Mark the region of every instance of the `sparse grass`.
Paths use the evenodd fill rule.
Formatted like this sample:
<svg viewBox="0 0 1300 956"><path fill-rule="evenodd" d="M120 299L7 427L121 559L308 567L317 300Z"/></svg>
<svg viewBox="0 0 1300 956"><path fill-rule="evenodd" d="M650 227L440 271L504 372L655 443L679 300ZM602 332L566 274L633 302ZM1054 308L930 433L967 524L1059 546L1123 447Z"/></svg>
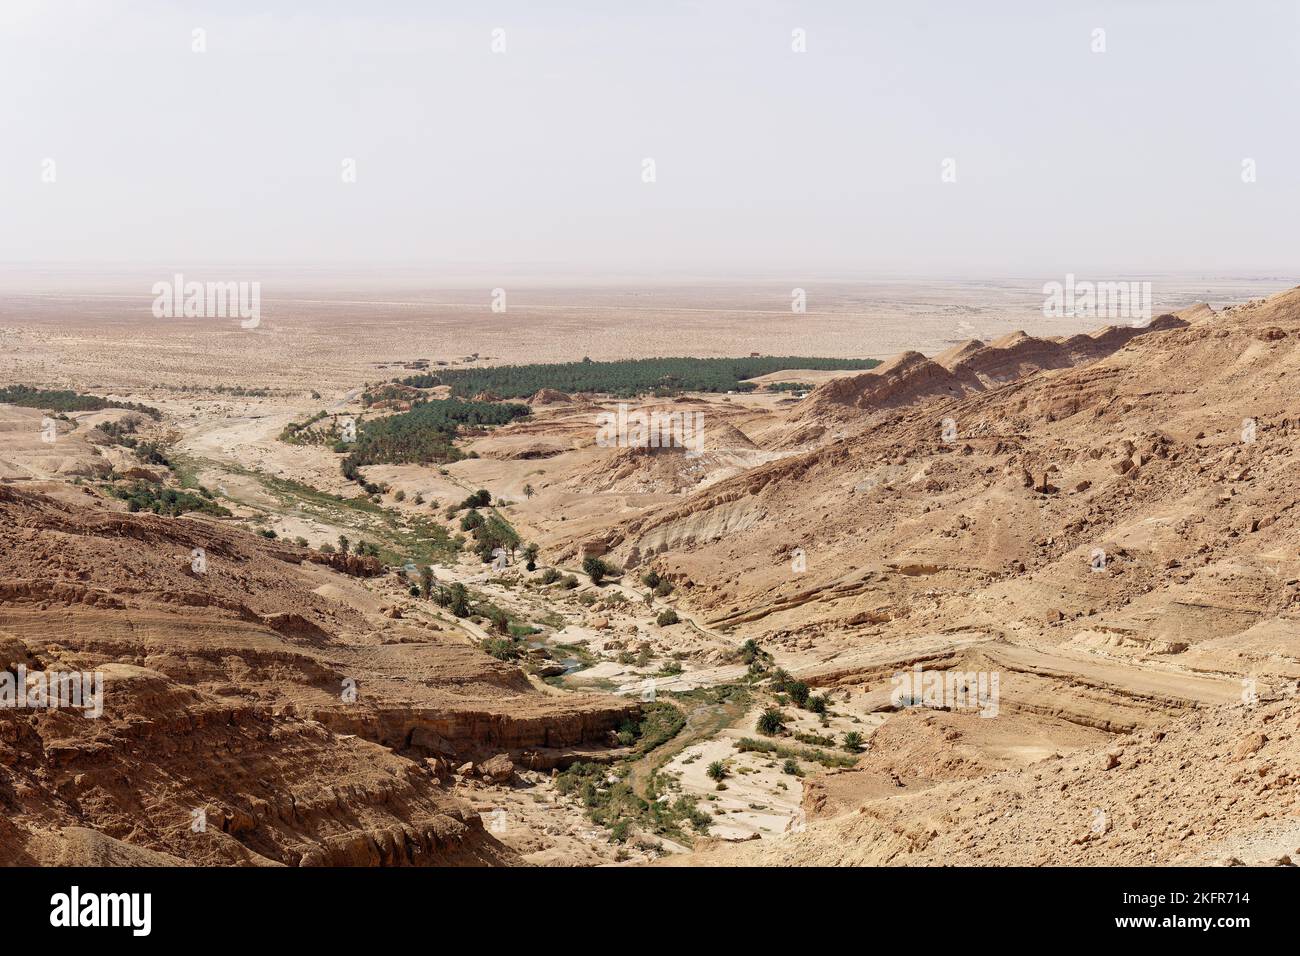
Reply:
<svg viewBox="0 0 1300 956"><path fill-rule="evenodd" d="M226 463L212 463L213 468L255 480L278 502L278 513L314 518L344 530L349 538L377 541L379 557L388 564L403 564L408 558L420 564L453 562L458 549L445 527L418 515L406 515L384 507L365 498L344 498L296 481L266 474ZM208 463L184 456L174 456L171 466L183 488L199 487L197 476ZM260 507L255 503L247 502L252 507Z"/></svg>
<svg viewBox="0 0 1300 956"><path fill-rule="evenodd" d="M787 746L773 742L751 738L742 738L735 744L741 752L752 752L772 754L780 758L791 759L800 759L818 763L824 766L844 768L855 766L858 758L839 754L830 753L816 748Z"/></svg>

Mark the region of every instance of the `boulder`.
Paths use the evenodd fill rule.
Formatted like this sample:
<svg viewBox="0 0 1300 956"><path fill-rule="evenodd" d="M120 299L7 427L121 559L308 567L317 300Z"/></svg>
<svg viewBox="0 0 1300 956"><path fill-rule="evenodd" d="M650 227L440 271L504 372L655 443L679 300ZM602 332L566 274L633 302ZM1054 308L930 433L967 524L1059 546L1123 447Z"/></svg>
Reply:
<svg viewBox="0 0 1300 956"><path fill-rule="evenodd" d="M480 764L478 768L481 775L484 779L494 783L503 783L511 779L515 772L514 764L506 754L499 754Z"/></svg>

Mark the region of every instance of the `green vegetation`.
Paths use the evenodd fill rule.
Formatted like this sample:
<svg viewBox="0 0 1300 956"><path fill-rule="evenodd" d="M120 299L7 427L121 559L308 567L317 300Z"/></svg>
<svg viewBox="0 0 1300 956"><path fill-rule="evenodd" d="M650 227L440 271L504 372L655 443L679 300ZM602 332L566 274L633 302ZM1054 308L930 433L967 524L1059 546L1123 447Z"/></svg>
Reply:
<svg viewBox="0 0 1300 956"><path fill-rule="evenodd" d="M807 704L810 694L810 690L807 684L801 681L792 681L786 685L785 691L793 703L797 706L802 708Z"/></svg>
<svg viewBox="0 0 1300 956"><path fill-rule="evenodd" d="M843 736L843 748L850 753L859 753L863 748L863 738L862 734L856 731L848 731Z"/></svg>
<svg viewBox="0 0 1300 956"><path fill-rule="evenodd" d="M644 754L673 738L685 724L685 715L678 707L668 701L657 701L644 705L638 720L625 722L620 728L617 735L620 743L626 747L635 743L636 754Z"/></svg>
<svg viewBox="0 0 1300 956"><path fill-rule="evenodd" d="M516 661L523 655L523 650L517 642L507 638L490 638L480 644L484 651L495 658L505 661Z"/></svg>
<svg viewBox="0 0 1300 956"><path fill-rule="evenodd" d="M777 707L769 706L762 713L758 719L756 729L760 732L769 736L777 734L785 729L785 716Z"/></svg>
<svg viewBox="0 0 1300 956"><path fill-rule="evenodd" d="M676 612L672 609L666 609L658 614L656 618L656 624L661 627L670 626L679 623L679 618Z"/></svg>
<svg viewBox="0 0 1300 956"><path fill-rule="evenodd" d="M343 442L343 430L340 424L338 415L331 415L323 410L318 412L303 422L292 422L286 425L279 436L279 440L286 443L300 445L326 445L335 446L336 451L346 450L339 445ZM327 423L318 425L328 419Z"/></svg>
<svg viewBox="0 0 1300 956"><path fill-rule="evenodd" d="M80 394L70 390L45 390L22 385L0 387L0 404L10 404L18 406L46 409L58 412L95 411L112 408L127 409L141 413L156 420L162 416L158 409L137 403L121 402L91 395Z"/></svg>
<svg viewBox="0 0 1300 956"><path fill-rule="evenodd" d="M108 487L107 492L126 502L128 511L133 512L149 511L156 514L175 517L186 512L199 512L221 517L231 516L230 511L211 500L211 494L193 494L187 491L165 488L146 482L137 482L129 487Z"/></svg>
<svg viewBox="0 0 1300 956"><path fill-rule="evenodd" d="M666 744L679 734L686 722L685 713L671 702L661 700L644 705L639 718L625 723L618 731L619 743L633 748L634 758L614 767L591 763L576 763L555 778L558 793L578 795L592 821L609 828L612 839L621 842L629 836L632 827L689 843L693 835L706 833L713 819L698 808L695 798L683 795L673 799L658 799L676 785L675 781L650 770L644 797L638 795L634 783L634 762Z"/></svg>
<svg viewBox="0 0 1300 956"><path fill-rule="evenodd" d="M589 577L592 584L600 585L605 577L616 574L618 570L600 558L592 556L585 559L583 563L583 570Z"/></svg>
<svg viewBox="0 0 1300 956"><path fill-rule="evenodd" d="M347 529L350 535L376 542L377 556L387 564L400 565L411 559L418 565L452 560L460 549L446 528L439 523L423 516L398 514L363 497L345 498L325 492L305 484L224 462L221 470L255 480L276 501L275 507L269 509L255 499L240 501L271 514L293 513L300 517L316 519L325 524ZM173 454L172 467L184 488L198 487L197 475L203 471L203 460Z"/></svg>
<svg viewBox="0 0 1300 956"><path fill-rule="evenodd" d="M576 763L556 777L556 790L563 795L573 794L579 797L592 821L610 829L611 838L619 842L626 841L633 825L649 832L689 843L692 834L706 834L712 823L712 817L699 809L695 798L681 794L675 801L658 799L658 778L653 779L649 800L639 797L625 776L616 776L612 782L610 767L592 763Z"/></svg>
<svg viewBox="0 0 1300 956"><path fill-rule="evenodd" d="M728 772L723 761L717 760L709 764L706 771L707 776L716 782L720 783L728 776Z"/></svg>
<svg viewBox="0 0 1300 956"><path fill-rule="evenodd" d="M866 370L881 364L876 359L840 359L801 357L752 357L746 358L664 358L593 362L588 358L580 362L499 366L468 369L452 369L400 379L400 384L420 388L448 385L453 396L470 397L485 392L505 398L527 398L544 387L570 392L596 392L628 397L648 392L665 397L687 391L716 392L753 390L754 386L744 380L782 370L796 368L826 370Z"/></svg>
<svg viewBox="0 0 1300 956"><path fill-rule="evenodd" d="M447 462L459 460L464 455L453 445L461 427L505 424L528 414L528 407L522 404L467 401L453 399L418 402L408 412L358 422L356 439L352 451L343 462L343 473L350 479L359 480L357 469L362 465Z"/></svg>
<svg viewBox="0 0 1300 956"><path fill-rule="evenodd" d="M834 738L829 736L811 733L795 732L793 735L796 740L802 743L818 746L831 747L836 745Z"/></svg>
<svg viewBox="0 0 1300 956"><path fill-rule="evenodd" d="M768 383L765 387L767 391L781 392L790 391L811 391L815 386L808 383L786 382Z"/></svg>
<svg viewBox="0 0 1300 956"><path fill-rule="evenodd" d="M855 766L858 761L856 757L831 753L815 748L786 746L774 742L742 737L735 746L742 752L752 752L763 753L786 759L803 759L834 768L845 768Z"/></svg>

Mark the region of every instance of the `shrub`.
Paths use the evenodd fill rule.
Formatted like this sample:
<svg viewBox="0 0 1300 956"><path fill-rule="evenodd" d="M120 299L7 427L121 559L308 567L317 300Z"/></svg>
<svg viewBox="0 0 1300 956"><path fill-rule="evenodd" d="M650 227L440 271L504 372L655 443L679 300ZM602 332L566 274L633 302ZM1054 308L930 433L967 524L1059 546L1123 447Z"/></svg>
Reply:
<svg viewBox="0 0 1300 956"><path fill-rule="evenodd" d="M857 753L862 750L863 740L862 734L856 731L848 731L843 736L843 748L852 753Z"/></svg>
<svg viewBox="0 0 1300 956"><path fill-rule="evenodd" d="M513 661L519 659L523 653L517 643L511 639L502 637L503 638L489 638L482 643L482 649L491 656L497 659L505 661Z"/></svg>
<svg viewBox="0 0 1300 956"><path fill-rule="evenodd" d="M723 761L717 760L709 764L706 772L708 777L716 782L721 782L729 775Z"/></svg>
<svg viewBox="0 0 1300 956"><path fill-rule="evenodd" d="M679 618L676 612L670 608L659 613L656 618L656 624L662 627L673 625L679 623Z"/></svg>

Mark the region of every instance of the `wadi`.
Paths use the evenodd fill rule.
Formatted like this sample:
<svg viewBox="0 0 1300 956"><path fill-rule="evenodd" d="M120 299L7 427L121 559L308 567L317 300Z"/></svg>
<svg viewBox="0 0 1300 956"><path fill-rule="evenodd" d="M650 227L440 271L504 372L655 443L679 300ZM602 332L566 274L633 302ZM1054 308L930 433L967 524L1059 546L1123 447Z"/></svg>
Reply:
<svg viewBox="0 0 1300 956"><path fill-rule="evenodd" d="M742 332L727 319L743 291L685 286L649 294L717 308L717 322L685 308L660 313L659 339L635 346L642 314L603 313L627 329L622 356L534 335L558 292L512 294L510 310L443 332L437 309L326 304L317 311L262 291L261 320L154 317L145 294L110 304L0 296L8 340L0 377L0 667L4 676L73 675L94 689L95 708L59 706L54 692L0 710L0 863L9 865L544 866L1287 864L1300 847L1300 558L1296 544L1300 366L1300 288L1216 297L1115 326L974 298L967 313L1000 334L974 338L944 310L921 320L900 306L831 349L795 321L832 328L834 316L752 316Z"/></svg>

